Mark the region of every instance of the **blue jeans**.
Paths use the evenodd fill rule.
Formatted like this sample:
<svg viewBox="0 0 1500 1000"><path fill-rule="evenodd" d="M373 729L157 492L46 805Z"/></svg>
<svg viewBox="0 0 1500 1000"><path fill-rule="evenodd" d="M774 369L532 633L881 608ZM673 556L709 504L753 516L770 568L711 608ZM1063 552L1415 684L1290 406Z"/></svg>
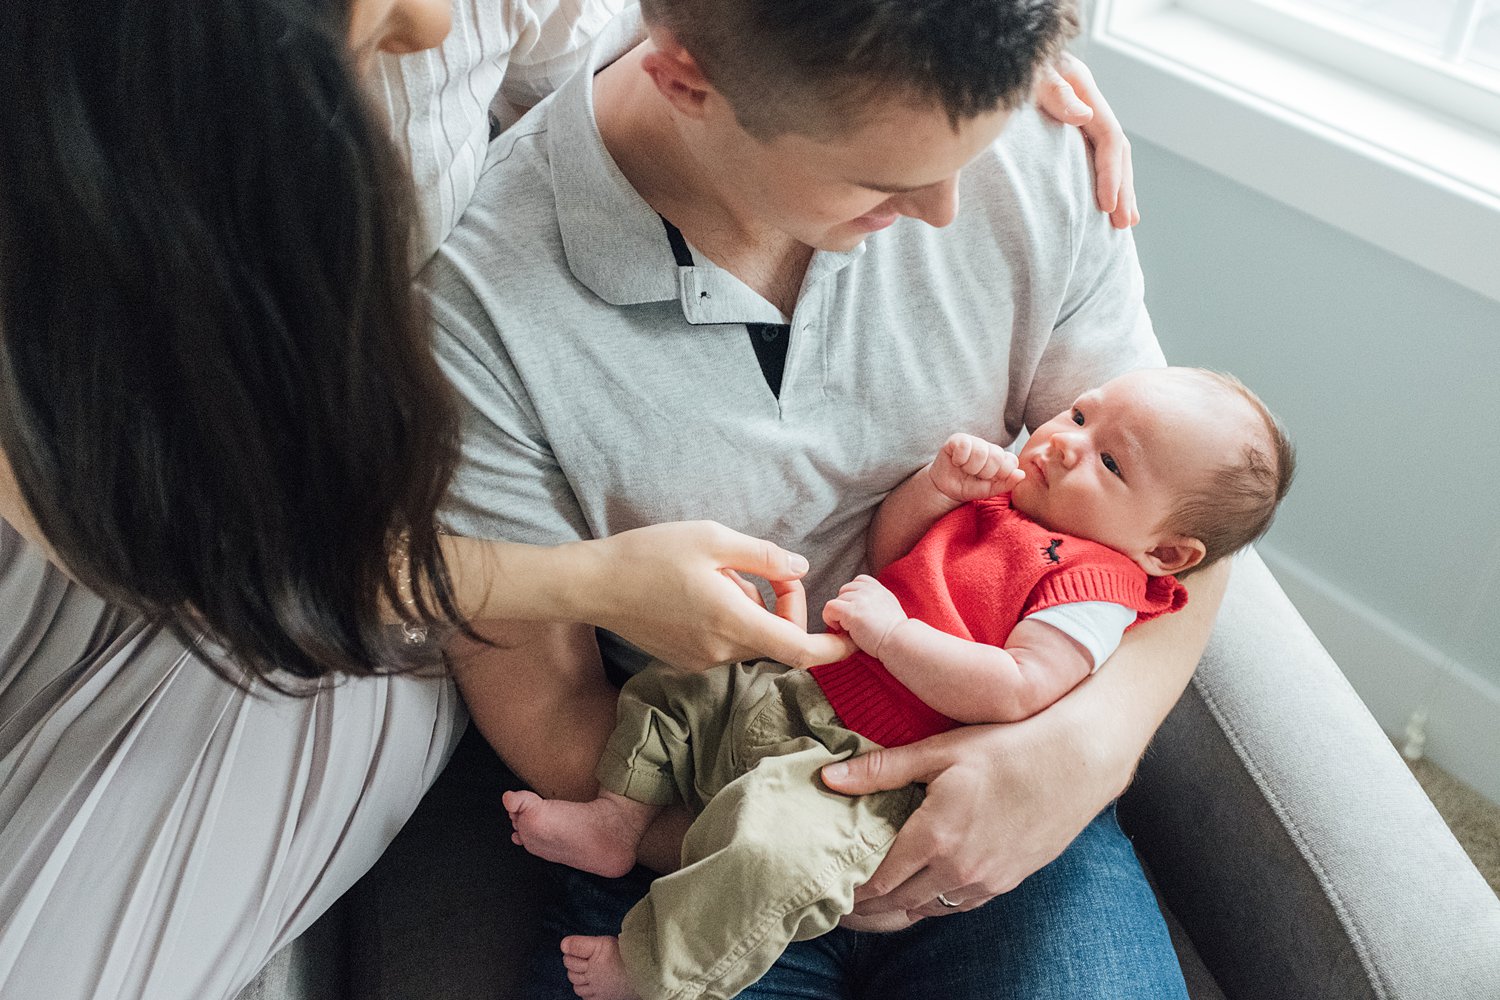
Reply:
<svg viewBox="0 0 1500 1000"><path fill-rule="evenodd" d="M969 913L925 920L895 934L873 934L839 929L814 940L792 944L772 970L739 997L745 1000L906 1000L932 996L951 1000L1187 1000L1186 988L1162 915L1129 842L1117 824L1113 804L1092 821L1062 855L1012 891ZM568 934L615 935L626 912L647 890L652 874L642 869L613 881L558 867L565 893L544 917L545 937L534 959L526 996L532 1000L570 1000L575 996L562 964L558 944Z"/></svg>

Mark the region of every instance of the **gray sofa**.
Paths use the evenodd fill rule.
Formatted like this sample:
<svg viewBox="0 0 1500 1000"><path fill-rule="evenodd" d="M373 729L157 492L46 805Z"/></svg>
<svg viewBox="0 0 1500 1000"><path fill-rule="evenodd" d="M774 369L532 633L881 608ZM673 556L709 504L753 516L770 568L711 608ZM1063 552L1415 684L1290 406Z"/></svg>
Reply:
<svg viewBox="0 0 1500 1000"><path fill-rule="evenodd" d="M1500 1000L1500 902L1481 879L1384 736L1256 556L1240 559L1215 632L1195 680L1160 732L1120 807L1121 819L1152 875L1173 929L1194 1000ZM510 842L499 793L510 779L481 742L470 739L379 863L326 917L276 957L240 1000L521 998L517 977L535 939L534 917L549 891L536 866Z"/></svg>

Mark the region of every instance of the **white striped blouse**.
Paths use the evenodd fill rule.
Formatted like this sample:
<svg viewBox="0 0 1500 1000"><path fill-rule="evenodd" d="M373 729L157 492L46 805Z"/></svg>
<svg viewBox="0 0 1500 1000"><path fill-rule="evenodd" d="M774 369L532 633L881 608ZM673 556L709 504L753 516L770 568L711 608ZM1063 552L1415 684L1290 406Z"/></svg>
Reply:
<svg viewBox="0 0 1500 1000"><path fill-rule="evenodd" d="M422 213L414 251L414 269L419 268L436 250L467 207L485 158L492 114L503 128L561 84L582 62L585 49L604 24L632 0L454 0L451 34L439 48L403 56L380 56L373 67L371 81L377 103L387 108L397 142L409 158Z"/></svg>

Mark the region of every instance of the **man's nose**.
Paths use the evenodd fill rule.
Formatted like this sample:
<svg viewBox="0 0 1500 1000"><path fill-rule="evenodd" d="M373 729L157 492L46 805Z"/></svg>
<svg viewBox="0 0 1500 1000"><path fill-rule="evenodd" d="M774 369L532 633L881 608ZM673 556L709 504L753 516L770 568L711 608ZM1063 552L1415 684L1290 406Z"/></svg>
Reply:
<svg viewBox="0 0 1500 1000"><path fill-rule="evenodd" d="M902 194L897 208L901 214L918 219L936 228L945 227L953 221L957 213L959 202L957 182L959 177L955 175L943 181Z"/></svg>

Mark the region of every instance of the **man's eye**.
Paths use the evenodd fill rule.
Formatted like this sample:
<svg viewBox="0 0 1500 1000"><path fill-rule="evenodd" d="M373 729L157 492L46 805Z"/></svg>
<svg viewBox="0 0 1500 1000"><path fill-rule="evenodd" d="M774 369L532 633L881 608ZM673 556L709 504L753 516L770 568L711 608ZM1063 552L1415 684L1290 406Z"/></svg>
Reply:
<svg viewBox="0 0 1500 1000"><path fill-rule="evenodd" d="M1072 412L1072 418L1075 424L1082 426L1085 422L1084 416L1080 409L1074 408Z"/></svg>
<svg viewBox="0 0 1500 1000"><path fill-rule="evenodd" d="M1123 477L1118 464L1111 454L1104 452L1101 456L1101 460L1106 469L1116 476L1122 478Z"/></svg>

